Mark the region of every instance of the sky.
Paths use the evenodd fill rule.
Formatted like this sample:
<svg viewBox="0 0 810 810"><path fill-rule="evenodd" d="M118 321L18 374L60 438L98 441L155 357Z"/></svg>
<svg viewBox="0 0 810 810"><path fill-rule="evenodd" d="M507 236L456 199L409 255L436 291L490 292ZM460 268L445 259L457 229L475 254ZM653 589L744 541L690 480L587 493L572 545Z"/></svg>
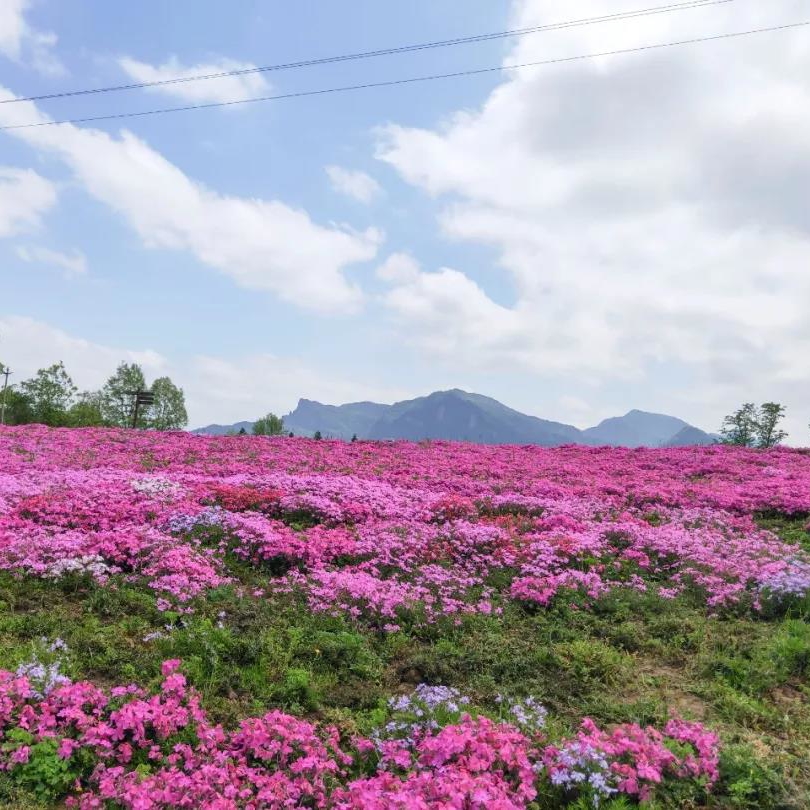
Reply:
<svg viewBox="0 0 810 810"><path fill-rule="evenodd" d="M389 402L455 387L492 396L524 412L584 427L635 408L672 414L711 431L743 401L785 403L791 444L810 442L810 29L804 28L479 74L475 76L125 119L0 130L0 358L20 380L61 359L81 389L98 388L120 361L139 362L149 379L167 374L185 390L191 427L291 411L300 396L334 404L367 399ZM0 127L250 98L426 75L554 60L810 20L807 0L742 0L410 53L126 91L17 102L16 98L247 68L557 23L647 8L643 0L414 0L408 3L241 0L145 0L129 4L86 0L0 0L0 123Z"/></svg>

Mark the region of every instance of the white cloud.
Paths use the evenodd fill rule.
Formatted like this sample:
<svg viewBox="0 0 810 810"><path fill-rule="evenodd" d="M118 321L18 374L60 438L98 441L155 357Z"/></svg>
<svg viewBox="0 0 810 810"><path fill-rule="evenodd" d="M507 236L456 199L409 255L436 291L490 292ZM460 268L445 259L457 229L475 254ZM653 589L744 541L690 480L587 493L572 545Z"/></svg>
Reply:
<svg viewBox="0 0 810 810"><path fill-rule="evenodd" d="M0 167L0 237L5 237L36 228L41 222L41 216L55 205L57 198L57 192L53 183L33 171L7 167Z"/></svg>
<svg viewBox="0 0 810 810"><path fill-rule="evenodd" d="M212 103L244 100L268 94L271 87L261 73L245 73L247 74L195 81L177 82L148 88L153 92L175 97L191 103ZM250 70L257 67L251 63L222 58L215 61L185 66L180 63L175 55L165 63L157 66L126 57L119 58L119 65L133 81L138 83L157 82L232 71Z"/></svg>
<svg viewBox="0 0 810 810"><path fill-rule="evenodd" d="M358 170L350 170L334 165L326 166L326 171L332 186L336 191L362 203L369 204L382 193L382 189L376 180L366 173Z"/></svg>
<svg viewBox="0 0 810 810"><path fill-rule="evenodd" d="M235 361L204 355L187 358L168 358L153 349L138 350L106 346L79 338L49 324L28 317L0 316L3 359L14 371L14 380L18 382L34 374L36 370L62 360L80 390L93 390L101 386L120 362L140 363L148 380L168 374L184 391L192 428L216 422L227 423L254 418L269 411L281 414L293 410L299 397L315 398L325 402L336 403L364 398L380 401L391 401L409 396L410 392L337 377L325 369L315 368L295 357L279 357L267 354L248 355Z"/></svg>
<svg viewBox="0 0 810 810"><path fill-rule="evenodd" d="M361 304L362 292L343 275L347 266L374 258L383 235L373 227L361 232L335 226L325 227L315 224L306 212L277 201L221 195L189 177L142 140L124 129L117 138L99 130L66 125L8 131L40 151L56 155L66 163L87 192L120 214L149 247L189 251L201 262L222 272L246 288L273 292L282 299L316 310L342 313L355 311ZM47 120L31 102L0 105L0 124L7 125ZM0 89L0 98L14 98L8 91Z"/></svg>
<svg viewBox="0 0 810 810"><path fill-rule="evenodd" d="M19 59L27 27L24 17L24 12L29 0L5 0L0 5L0 52L13 59Z"/></svg>
<svg viewBox="0 0 810 810"><path fill-rule="evenodd" d="M30 263L50 264L62 269L66 278L73 278L87 274L87 263L85 255L77 250L67 253L57 251L41 246L19 246L16 251L17 255L24 261Z"/></svg>
<svg viewBox="0 0 810 810"><path fill-rule="evenodd" d="M482 351L489 352L494 363L499 356L520 352L521 329L519 316L515 312L492 301L476 283L459 271L445 267L436 272L422 272L410 257L395 253L378 270L378 276L393 283L392 287L383 297L384 303L405 325L413 341L435 352L460 360L470 361ZM486 336L481 335L481 324L486 325Z"/></svg>
<svg viewBox="0 0 810 810"><path fill-rule="evenodd" d="M62 360L80 390L99 388L120 362L132 362L141 364L147 376L160 376L168 366L166 358L154 350L134 350L113 348L76 337L50 325L28 317L9 315L0 317L0 333L3 339L3 361L13 369L16 383L31 376L38 370Z"/></svg>
<svg viewBox="0 0 810 810"><path fill-rule="evenodd" d="M393 282L411 282L417 280L420 274L420 264L411 256L404 253L396 253L391 255L377 268L376 273L377 277L384 281Z"/></svg>
<svg viewBox="0 0 810 810"><path fill-rule="evenodd" d="M31 5L31 0L1 0L0 5L0 53L15 61L29 63L39 72L47 76L61 76L67 72L53 50L57 41L55 33L39 31L31 26L25 19L25 13Z"/></svg>
<svg viewBox="0 0 810 810"><path fill-rule="evenodd" d="M807 204L810 170L810 98L810 41L802 30L540 68L521 69L505 78L478 109L459 111L433 130L390 125L380 130L377 156L440 203L439 225L447 238L494 248L501 271L498 284L516 298L509 308L495 303L468 277L448 269L392 281L386 300L403 322L404 333L474 369L527 371L547 379L607 381L622 377L638 388L660 384L677 367L688 400L696 389L706 393L703 412L706 425L743 398L792 398L796 411L810 399L810 325L805 308L810 296L810 210ZM707 8L521 38L505 61L517 63L764 26L802 19L803 2L787 2L776 17L769 3ZM525 27L566 19L571 5L560 0L516 1L510 26ZM603 13L603 3L587 0L577 10L582 17Z"/></svg>
<svg viewBox="0 0 810 810"><path fill-rule="evenodd" d="M194 357L181 377L189 404L189 410L192 426L200 426L211 423L228 423L255 418L270 411L281 415L294 409L299 398L303 397L333 404L362 400L392 402L413 395L409 390L376 385L361 378L353 379L335 376L329 369L315 367L302 358L257 354L234 360L202 355Z"/></svg>

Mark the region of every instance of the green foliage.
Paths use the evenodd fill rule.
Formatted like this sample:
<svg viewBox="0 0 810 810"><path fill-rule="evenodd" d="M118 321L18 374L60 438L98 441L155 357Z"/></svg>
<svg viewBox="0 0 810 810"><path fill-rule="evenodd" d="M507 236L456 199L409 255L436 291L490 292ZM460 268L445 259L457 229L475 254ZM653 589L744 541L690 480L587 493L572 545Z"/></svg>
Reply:
<svg viewBox="0 0 810 810"><path fill-rule="evenodd" d="M316 430L313 436L313 438L317 440L321 440L322 438L322 434L320 430Z"/></svg>
<svg viewBox="0 0 810 810"><path fill-rule="evenodd" d="M720 766L720 789L728 798L726 806L733 808L750 808L750 810L768 810L785 807L783 786L779 773L756 756L752 748L748 745L736 743L725 745L721 751Z"/></svg>
<svg viewBox="0 0 810 810"><path fill-rule="evenodd" d="M28 761L14 766L9 775L12 783L30 792L40 802L51 802L66 794L79 773L78 765L83 757L76 757L77 762L58 756L59 740L51 738L34 743L34 738L30 733L20 728L9 731L1 746L3 751L7 753L24 747L28 749L29 755Z"/></svg>
<svg viewBox="0 0 810 810"><path fill-rule="evenodd" d="M758 407L753 403L748 402L742 405L737 411L725 417L721 429L722 441L727 444L746 447L755 447L761 449L767 449L780 443L789 435L783 430L779 429L778 425L784 417L786 408L779 403L767 402Z"/></svg>
<svg viewBox="0 0 810 810"><path fill-rule="evenodd" d="M138 365L121 363L99 392L85 391L77 396L77 390L63 364L59 362L47 368L40 369L35 376L15 387L10 385L0 401L0 408L5 402L5 424L16 425L37 422L51 426L87 427L108 425L122 427L131 427L135 400L129 391L146 390L146 382L142 371ZM167 377L160 377L153 382L154 405L139 412L138 427L165 430L184 428L188 421L183 392Z"/></svg>
<svg viewBox="0 0 810 810"><path fill-rule="evenodd" d="M169 377L160 377L155 380L151 387L151 391L154 395L154 403L149 410L148 423L149 427L158 430L179 430L187 426L188 420L183 391L174 384Z"/></svg>
<svg viewBox="0 0 810 810"><path fill-rule="evenodd" d="M757 446L761 448L770 448L782 442L788 436L787 432L778 428L779 424L783 418L786 410L783 405L773 402L766 402L760 407L759 418L757 424Z"/></svg>
<svg viewBox="0 0 810 810"><path fill-rule="evenodd" d="M28 424L34 421L30 398L24 394L15 387L9 386L0 400L0 409L5 402L4 417L4 422L8 425L17 425Z"/></svg>
<svg viewBox="0 0 810 810"><path fill-rule="evenodd" d="M69 410L67 416L67 424L72 427L87 427L100 426L104 425L104 419L102 411L101 395L97 392L93 392L87 391L80 394Z"/></svg>
<svg viewBox="0 0 810 810"><path fill-rule="evenodd" d="M316 693L313 687L310 674L307 670L299 668L291 668L285 674L283 681L276 690L276 699L286 708L293 710L313 711L318 708L318 701Z"/></svg>
<svg viewBox="0 0 810 810"><path fill-rule="evenodd" d="M63 426L68 424L68 413L77 390L61 361L46 368L39 369L33 378L23 381L19 386L21 394L26 398L30 411L31 421L51 426Z"/></svg>
<svg viewBox="0 0 810 810"><path fill-rule="evenodd" d="M268 413L267 415L258 419L254 422L252 430L253 435L262 436L278 436L283 435L284 431L283 420L273 413Z"/></svg>
<svg viewBox="0 0 810 810"><path fill-rule="evenodd" d="M121 363L98 394L98 401L105 424L121 427L131 427L134 415L135 399L131 392L147 390L146 380L142 370L138 364ZM169 377L160 377L154 381L150 390L154 395L154 405L139 408L136 427L163 430L171 430L182 429L188 422L183 390L177 387Z"/></svg>
<svg viewBox="0 0 810 810"><path fill-rule="evenodd" d="M116 427L131 427L134 413L134 397L128 392L146 390L146 381L142 370L138 364L120 363L113 375L108 378L100 392L100 407L105 423ZM140 412L139 417L138 427L147 427L147 412Z"/></svg>
<svg viewBox="0 0 810 810"><path fill-rule="evenodd" d="M497 716L496 694L534 695L548 707L555 731L573 733L584 714L603 726L621 722L664 723L669 713L702 721L722 734L721 781L710 799L680 785L665 785L648 808L658 810L707 806L724 810L795 810L810 806L810 625L795 614L771 619L730 613L709 617L704 604L686 595L670 601L629 589L613 591L583 611L573 596L559 605L531 613L508 603L500 616L475 615L430 626L402 621L400 632L384 634L347 618L313 613L292 595L274 592L271 574L235 560L230 572L238 582L210 591L190 615L158 611L154 594L122 577L102 588L78 578L55 584L0 572L0 667L14 669L31 655L31 638L62 636L71 650L68 675L104 683L138 682L149 687L160 681L160 661L178 657L214 720L232 726L245 717L278 708L335 722L342 732L367 731L378 721L387 696L409 692L420 682L451 685L472 699L471 710ZM34 751L26 766L0 775L0 806L22 808L51 803L71 774L83 774L81 760L55 763L52 744ZM770 516L763 523L786 538L800 539L807 521ZM537 798L537 808L560 808L560 794L549 791ZM212 528L197 535L204 546L222 539ZM256 586L267 590L266 598L245 598L239 594ZM621 799L600 803L600 810L636 806ZM2 744L25 744L12 738Z"/></svg>

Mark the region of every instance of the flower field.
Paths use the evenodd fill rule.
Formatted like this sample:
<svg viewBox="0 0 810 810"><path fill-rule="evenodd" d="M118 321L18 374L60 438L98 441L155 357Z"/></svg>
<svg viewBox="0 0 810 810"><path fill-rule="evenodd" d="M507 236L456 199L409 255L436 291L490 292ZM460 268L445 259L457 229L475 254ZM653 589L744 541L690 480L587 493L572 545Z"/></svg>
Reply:
<svg viewBox="0 0 810 810"><path fill-rule="evenodd" d="M477 446L447 443L355 443L28 426L0 429L0 805L10 807L403 808L707 807L802 808L810 804L810 456L799 450L752 451L721 447L646 450Z"/></svg>

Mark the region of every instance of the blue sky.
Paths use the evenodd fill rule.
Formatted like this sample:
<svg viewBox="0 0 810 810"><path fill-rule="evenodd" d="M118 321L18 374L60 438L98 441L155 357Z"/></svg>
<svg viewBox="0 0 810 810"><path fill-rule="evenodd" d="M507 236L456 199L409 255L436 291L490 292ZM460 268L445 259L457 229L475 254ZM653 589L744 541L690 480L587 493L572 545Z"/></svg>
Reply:
<svg viewBox="0 0 810 810"><path fill-rule="evenodd" d="M810 237L802 180L810 175L810 153L800 131L810 94L810 32L801 29L729 43L407 86L90 124L0 132L0 357L21 377L62 358L81 387L97 386L120 359L139 359L151 376L168 373L186 390L193 425L288 411L300 396L335 402L369 398L387 401L457 386L488 394L530 413L584 426L634 407L673 413L710 430L743 399L778 399L789 404L793 441L806 442L810 406L806 307ZM584 0L573 14L569 3L534 0L394 3L248 2L101 3L88 0L0 0L0 87L7 98L325 56L611 13L644 5ZM0 126L294 91L565 56L801 20L802 3L782 0L769 9L741 0L733 8L717 7L445 49L164 88L0 105ZM751 78L744 98L738 89L741 72ZM757 149L764 140L777 146L765 157Z"/></svg>

